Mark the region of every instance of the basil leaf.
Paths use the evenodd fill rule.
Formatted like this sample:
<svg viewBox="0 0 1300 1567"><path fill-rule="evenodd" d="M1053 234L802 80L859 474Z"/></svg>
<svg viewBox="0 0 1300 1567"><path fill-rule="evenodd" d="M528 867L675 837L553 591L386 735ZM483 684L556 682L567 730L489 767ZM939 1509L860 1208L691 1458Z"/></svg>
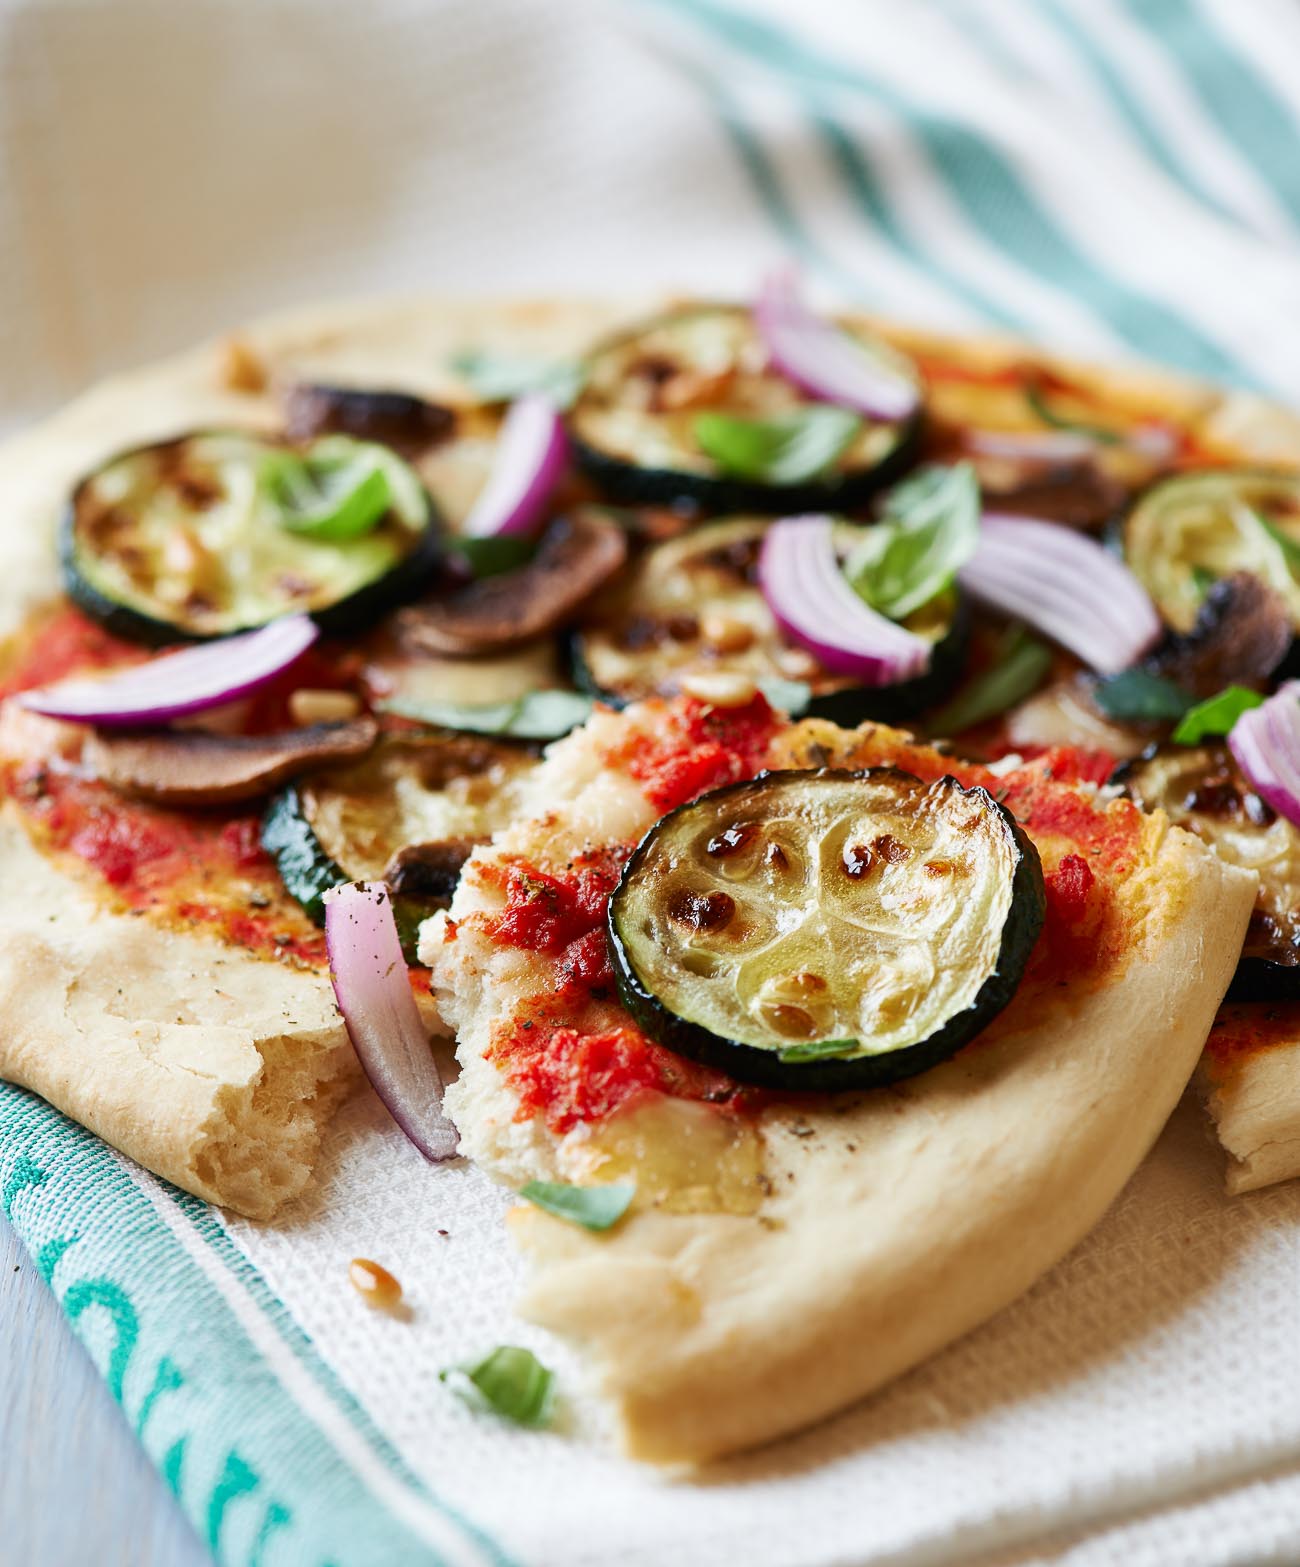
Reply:
<svg viewBox="0 0 1300 1567"><path fill-rule="evenodd" d="M259 495L272 509L276 523L292 532L330 543L348 542L373 531L391 510L410 528L424 528L429 518L429 503L419 480L411 468L384 446L343 436L330 436L316 440L304 452L278 451L267 454L258 474Z"/></svg>
<svg viewBox="0 0 1300 1567"><path fill-rule="evenodd" d="M870 607L900 622L951 587L960 568L972 557L979 543L980 491L973 467L964 463L949 467L925 467L892 490L886 499L882 521L867 529L845 563L845 574L853 587Z"/></svg>
<svg viewBox="0 0 1300 1567"><path fill-rule="evenodd" d="M1300 542L1285 532L1264 513L1255 507L1243 506L1243 510L1253 521L1280 550L1284 558L1286 565L1293 575L1300 573Z"/></svg>
<svg viewBox="0 0 1300 1567"><path fill-rule="evenodd" d="M470 705L401 698L378 703L378 709L434 726L470 732L534 740L547 740L560 737L586 721L595 706L593 698L576 692L557 690L538 690L506 702Z"/></svg>
<svg viewBox="0 0 1300 1567"><path fill-rule="evenodd" d="M553 1410L553 1373L527 1348L506 1345L495 1348L477 1361L446 1368L439 1372L439 1380L449 1385L456 1394L473 1407L487 1409L514 1423L531 1428L540 1428L549 1423Z"/></svg>
<svg viewBox="0 0 1300 1567"><path fill-rule="evenodd" d="M594 1232L602 1232L609 1229L623 1217L635 1194L635 1185L629 1182L592 1186L582 1186L533 1180L522 1187L520 1195L544 1211Z"/></svg>
<svg viewBox="0 0 1300 1567"><path fill-rule="evenodd" d="M1133 668L1096 683L1092 690L1093 700L1106 716L1120 722L1172 722L1181 718L1193 705L1193 697L1175 683L1139 668Z"/></svg>
<svg viewBox="0 0 1300 1567"><path fill-rule="evenodd" d="M729 475L780 485L794 485L826 473L861 429L864 421L857 414L834 405L812 405L765 419L746 418L717 412L701 412L694 420L694 435L702 451Z"/></svg>
<svg viewBox="0 0 1300 1567"><path fill-rule="evenodd" d="M797 1064L851 1055L859 1049L860 1042L855 1038L843 1038L796 1044L778 1051L778 1058L781 1062Z"/></svg>
<svg viewBox="0 0 1300 1567"><path fill-rule="evenodd" d="M812 689L807 683L789 680L775 676L757 678L756 685L770 706L794 717L801 715L807 708L812 698Z"/></svg>
<svg viewBox="0 0 1300 1567"><path fill-rule="evenodd" d="M456 374L467 383L481 402L489 404L510 401L527 392L540 391L548 393L559 408L568 409L581 389L585 374L582 367L571 363L540 360L482 350L466 350L454 355L450 363Z"/></svg>
<svg viewBox="0 0 1300 1567"><path fill-rule="evenodd" d="M1049 406L1041 389L1035 385L1025 391L1026 400L1041 421L1051 427L1083 435L1103 445L1120 445L1123 439L1119 433L1090 423L1070 420L1054 412Z"/></svg>
<svg viewBox="0 0 1300 1567"><path fill-rule="evenodd" d="M1179 745L1195 745L1208 736L1227 736L1243 713L1262 705L1265 699L1261 694L1238 685L1231 685L1212 697L1188 709L1173 732L1172 740Z"/></svg>
<svg viewBox="0 0 1300 1567"><path fill-rule="evenodd" d="M1046 679L1054 659L1050 648L1036 638L1022 625L1008 626L1002 636L995 663L960 690L949 703L932 715L927 722L927 732L932 735L951 736L997 716L1030 696Z"/></svg>
<svg viewBox="0 0 1300 1567"><path fill-rule="evenodd" d="M1191 574L1193 583L1200 598L1204 598L1209 591L1219 579L1217 575L1209 569L1194 563L1191 568Z"/></svg>
<svg viewBox="0 0 1300 1567"><path fill-rule="evenodd" d="M517 534L478 537L462 536L446 540L446 548L463 558L473 576L477 579L513 570L527 563L537 551L537 541L534 537Z"/></svg>

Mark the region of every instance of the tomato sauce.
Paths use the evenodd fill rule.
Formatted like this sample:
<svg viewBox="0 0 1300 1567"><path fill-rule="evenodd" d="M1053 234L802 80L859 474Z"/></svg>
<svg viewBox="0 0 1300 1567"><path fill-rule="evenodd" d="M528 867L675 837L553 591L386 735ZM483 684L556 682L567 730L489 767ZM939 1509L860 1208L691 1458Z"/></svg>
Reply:
<svg viewBox="0 0 1300 1567"><path fill-rule="evenodd" d="M647 799L662 815L712 789L750 778L764 766L780 720L760 694L748 704L737 708L716 708L690 697L663 707L662 722L650 734L635 729L623 743L606 753L611 766L624 768L641 784Z"/></svg>
<svg viewBox="0 0 1300 1567"><path fill-rule="evenodd" d="M0 766L0 786L20 811L37 845L93 878L111 906L122 912L145 914L173 928L206 928L232 945L307 967L325 967L324 937L285 892L274 864L260 845L260 806L186 813L123 798L99 782L56 762L11 759ZM150 651L115 637L73 607L35 617L11 650L0 698L76 674L140 662ZM284 705L288 689L272 686L261 697L261 711L268 720ZM313 682L323 686L335 666L327 652L311 670ZM294 685L302 682L302 669L295 670Z"/></svg>

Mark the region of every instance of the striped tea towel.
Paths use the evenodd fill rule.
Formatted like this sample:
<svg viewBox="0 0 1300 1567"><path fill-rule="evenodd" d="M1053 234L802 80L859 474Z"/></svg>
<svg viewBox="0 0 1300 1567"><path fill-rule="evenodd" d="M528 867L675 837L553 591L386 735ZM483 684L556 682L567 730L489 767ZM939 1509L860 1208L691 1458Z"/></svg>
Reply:
<svg viewBox="0 0 1300 1567"><path fill-rule="evenodd" d="M365 6L238 0L0 0L0 419L36 414L105 369L175 347L260 309L313 296L408 287L628 292L670 284L742 294L771 261L793 253L829 295L939 327L1020 332L1056 348L1101 358L1152 359L1299 402L1300 12L1287 0L716 0L372 0ZM390 1567L484 1563L540 1567L763 1567L1293 1564L1300 1554L1300 1191L1294 1185L1227 1202L1195 1109L1186 1105L1099 1231L1015 1307L866 1405L797 1439L688 1481L638 1469L611 1454L573 1357L509 1317L519 1272L500 1225L507 1198L473 1170L430 1170L363 1096L338 1118L312 1195L272 1228L226 1219L144 1174L25 1093L0 1088L0 1203L214 1556L233 1567ZM468 1412L436 1380L439 1367L503 1338L531 1344L557 1368L571 1407L567 1431L523 1434ZM404 1324L369 1314L344 1282L348 1257L376 1254L402 1277L415 1315Z"/></svg>

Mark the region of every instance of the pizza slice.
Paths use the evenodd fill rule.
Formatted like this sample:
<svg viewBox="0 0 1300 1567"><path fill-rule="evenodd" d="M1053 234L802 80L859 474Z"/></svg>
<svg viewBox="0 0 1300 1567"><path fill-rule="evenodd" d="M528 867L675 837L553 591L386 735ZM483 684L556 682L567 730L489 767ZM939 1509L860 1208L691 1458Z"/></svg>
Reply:
<svg viewBox="0 0 1300 1567"><path fill-rule="evenodd" d="M514 1232L536 1264L524 1312L592 1352L632 1453L658 1462L699 1461L785 1433L842 1407L966 1331L1020 1292L1094 1224L1151 1144L1184 1087L1230 978L1255 896L1254 876L1229 866L1163 816L1098 792L1082 756L1062 751L1016 766L967 764L884 726L788 721L751 688L750 700L723 708L686 695L603 712L551 750L527 786L531 812L470 856L449 910L424 926L420 944L441 1013L456 1030L461 1073L445 1099L468 1155L513 1185L635 1190L625 1218L598 1234L528 1205L515 1212Z"/></svg>

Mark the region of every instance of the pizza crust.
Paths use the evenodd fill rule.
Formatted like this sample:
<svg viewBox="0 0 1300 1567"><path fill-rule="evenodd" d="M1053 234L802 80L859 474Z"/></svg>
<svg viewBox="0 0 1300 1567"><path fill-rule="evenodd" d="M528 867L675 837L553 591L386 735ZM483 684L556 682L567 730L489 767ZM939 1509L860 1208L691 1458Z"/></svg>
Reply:
<svg viewBox="0 0 1300 1567"><path fill-rule="evenodd" d="M200 936L161 935L145 922L109 914L28 848L18 826L0 824L0 853L14 870L0 905L0 994L9 1020L0 1034L0 1075L25 1083L142 1162L204 1196L261 1217L303 1183L316 1133L346 1055L323 976L298 975ZM12 633L30 612L60 592L53 533L73 482L116 451L202 425L277 426L275 384L300 377L406 390L453 403L461 393L446 364L455 351L470 346L543 356L574 354L602 333L671 300L545 301L423 299L320 305L281 313L166 362L108 380L52 419L0 447L0 500L6 525L0 537L0 637ZM1022 344L993 337L962 340L906 331L879 320L874 324L901 345L981 367L1031 360L1093 383L1106 397L1185 420L1242 457L1293 457L1300 448L1300 418L1241 394L1228 394L1160 372L1108 371L1045 358ZM67 1010L67 996L110 995L101 966L130 976L106 1046L102 1029L85 1029ZM190 975L217 973L237 1003L225 1013ZM300 1022L291 1049L272 1021L285 1006ZM258 1180L242 1162L254 1150L278 1172ZM164 1037L187 1067L170 1071L153 1041ZM42 915L76 908L63 930ZM230 377L232 340L240 375ZM268 387L254 388L264 369Z"/></svg>

